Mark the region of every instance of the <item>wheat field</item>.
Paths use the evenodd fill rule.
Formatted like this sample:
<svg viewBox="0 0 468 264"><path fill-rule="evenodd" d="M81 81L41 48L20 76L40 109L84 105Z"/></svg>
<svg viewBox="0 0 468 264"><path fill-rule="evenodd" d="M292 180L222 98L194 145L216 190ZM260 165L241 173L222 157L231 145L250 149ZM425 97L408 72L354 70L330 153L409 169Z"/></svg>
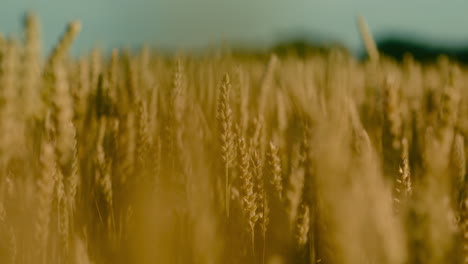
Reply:
<svg viewBox="0 0 468 264"><path fill-rule="evenodd" d="M468 68L442 55L435 63L420 64L409 55L401 63L380 55L361 20L361 28L370 58L362 62L338 47L297 57L296 53L244 55L222 50L202 55L179 54L168 56L146 47L138 51L114 50L108 55L97 50L78 58L69 56L69 49L81 29L80 22L71 22L53 51L44 60L41 51L40 22L34 14L26 17L24 35L21 39L0 37L0 263L73 263L175 263L188 264L247 263L270 264L309 263L365 264L468 263L468 202L465 140L468 135Z"/></svg>

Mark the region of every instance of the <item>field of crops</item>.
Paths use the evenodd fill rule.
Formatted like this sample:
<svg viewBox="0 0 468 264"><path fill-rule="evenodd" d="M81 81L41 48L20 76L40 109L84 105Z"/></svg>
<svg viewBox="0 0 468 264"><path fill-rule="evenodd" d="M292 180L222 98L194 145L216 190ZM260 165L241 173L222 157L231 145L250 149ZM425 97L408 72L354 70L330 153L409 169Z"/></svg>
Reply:
<svg viewBox="0 0 468 264"><path fill-rule="evenodd" d="M408 55L402 63L380 56L362 27L364 38L370 57L360 62L342 49L314 52L299 56L294 53L247 55L224 51L195 55L181 53L169 56L144 47L138 51L114 50L108 55L96 49L83 57L73 58L67 54L81 27L77 21L71 23L49 57L41 55L40 24L33 14L26 18L24 36L20 39L0 37L0 263L76 264L125 263L217 264L224 263L287 264L291 263L412 264L468 263L468 202L465 140L468 135L468 68L442 56L435 63L421 64Z"/></svg>

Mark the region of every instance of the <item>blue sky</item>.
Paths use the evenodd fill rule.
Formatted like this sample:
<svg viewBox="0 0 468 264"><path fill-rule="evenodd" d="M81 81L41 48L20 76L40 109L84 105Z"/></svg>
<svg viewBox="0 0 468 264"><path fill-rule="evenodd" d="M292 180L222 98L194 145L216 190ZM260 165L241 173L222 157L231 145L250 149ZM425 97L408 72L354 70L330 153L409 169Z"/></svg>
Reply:
<svg viewBox="0 0 468 264"><path fill-rule="evenodd" d="M116 47L130 47L145 43L177 49L205 47L210 44L228 42L259 46L267 46L282 38L282 36L299 32L306 33L310 39L317 33L324 34L355 50L359 49L361 45L355 21L356 14L364 15L375 35L397 32L421 38L436 44L455 44L468 41L468 30L465 29L468 24L468 1L460 0L295 0L288 1L278 0L95 0L0 0L0 32L21 36L21 18L27 10L34 10L41 17L44 46L48 51L58 39L68 20L79 19L83 23L82 32L73 49L73 53L78 54L85 53L96 45L105 49Z"/></svg>

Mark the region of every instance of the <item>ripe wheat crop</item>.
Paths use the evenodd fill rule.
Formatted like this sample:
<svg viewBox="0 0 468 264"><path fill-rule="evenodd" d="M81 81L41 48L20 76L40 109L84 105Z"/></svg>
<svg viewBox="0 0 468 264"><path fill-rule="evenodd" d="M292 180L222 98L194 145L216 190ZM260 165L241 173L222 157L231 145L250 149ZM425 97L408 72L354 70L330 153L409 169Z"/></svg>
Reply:
<svg viewBox="0 0 468 264"><path fill-rule="evenodd" d="M402 63L380 55L362 19L360 25L370 57L360 62L344 50L333 48L299 56L294 53L247 56L228 51L202 55L164 55L145 46L138 51L114 50L108 57L98 50L76 59L67 54L81 28L79 22L72 22L50 55L44 60L41 54L40 25L34 14L26 18L24 40L0 37L0 263L97 263L186 263L203 264L232 263L284 264L291 263L408 264L468 263L468 191L466 141L468 134L468 68L442 56L434 63L421 64L408 55Z"/></svg>

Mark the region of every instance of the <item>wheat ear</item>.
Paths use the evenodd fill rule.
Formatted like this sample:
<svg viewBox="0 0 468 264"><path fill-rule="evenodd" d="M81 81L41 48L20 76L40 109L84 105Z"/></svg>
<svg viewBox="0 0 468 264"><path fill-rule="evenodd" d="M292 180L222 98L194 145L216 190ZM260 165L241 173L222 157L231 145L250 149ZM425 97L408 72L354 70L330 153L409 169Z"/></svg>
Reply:
<svg viewBox="0 0 468 264"><path fill-rule="evenodd" d="M219 92L217 104L217 109L216 114L221 144L221 156L224 164L225 170L225 205L226 215L229 216L229 201L230 197L229 184L229 170L232 165L234 157L234 140L232 114L232 110L230 104L230 86L229 76L225 74L222 81Z"/></svg>
<svg viewBox="0 0 468 264"><path fill-rule="evenodd" d="M240 175L239 176L241 183L241 203L246 220L249 226L249 232L251 236L252 242L252 248L254 248L255 237L254 232L256 223L258 219L257 208L257 198L254 192L254 181L252 173L250 167L250 154L247 148L244 138L240 135L238 142L238 163Z"/></svg>
<svg viewBox="0 0 468 264"><path fill-rule="evenodd" d="M363 16L358 16L358 23L362 39L363 39L366 49L366 50L371 61L378 61L379 59L379 55L378 51L377 46L370 32L368 25L365 20Z"/></svg>
<svg viewBox="0 0 468 264"><path fill-rule="evenodd" d="M77 36L81 29L81 23L78 21L73 21L71 22L70 22L65 32L62 36L60 40L56 45L53 50L48 59L47 65L52 66L62 61L64 58L71 45Z"/></svg>
<svg viewBox="0 0 468 264"><path fill-rule="evenodd" d="M272 142L270 142L267 154L267 158L269 171L270 175L270 181L275 190L277 195L278 195L280 201L282 200L282 196L283 190L281 162L278 151L278 147Z"/></svg>

